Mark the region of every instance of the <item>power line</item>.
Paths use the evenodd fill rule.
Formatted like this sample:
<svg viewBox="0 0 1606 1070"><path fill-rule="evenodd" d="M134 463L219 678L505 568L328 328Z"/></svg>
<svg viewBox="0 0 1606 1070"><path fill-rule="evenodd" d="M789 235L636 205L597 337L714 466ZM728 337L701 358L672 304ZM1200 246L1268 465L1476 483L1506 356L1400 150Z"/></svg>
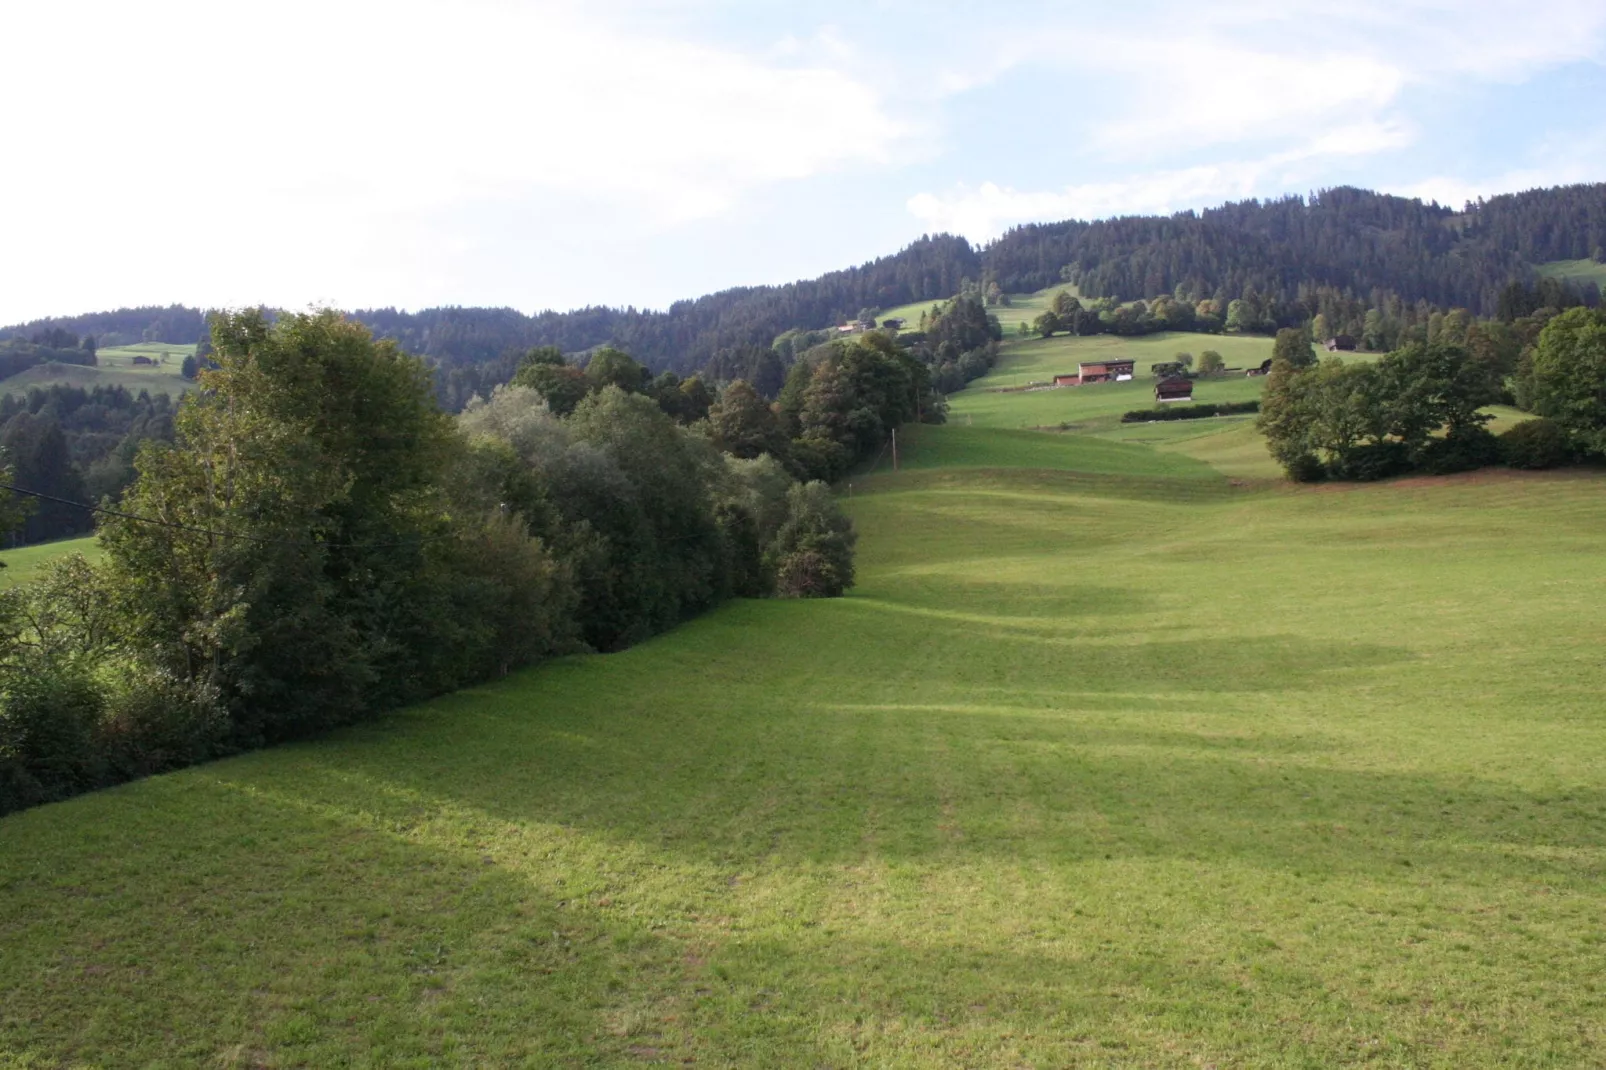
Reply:
<svg viewBox="0 0 1606 1070"><path fill-rule="evenodd" d="M311 546L346 549L363 548L401 548L456 537L455 534L421 537L405 541L361 543L331 543L308 539L302 540L276 539L240 533L221 531L149 517L63 498L1 482L0 489L14 493L79 509L93 513L209 536L242 540L271 545Z"/></svg>

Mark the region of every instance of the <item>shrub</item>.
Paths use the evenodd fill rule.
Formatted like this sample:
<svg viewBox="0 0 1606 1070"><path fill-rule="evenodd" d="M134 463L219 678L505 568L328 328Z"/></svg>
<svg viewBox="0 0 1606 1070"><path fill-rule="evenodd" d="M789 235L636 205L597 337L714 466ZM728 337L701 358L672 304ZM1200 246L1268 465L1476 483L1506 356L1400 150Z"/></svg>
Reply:
<svg viewBox="0 0 1606 1070"><path fill-rule="evenodd" d="M1506 464L1513 468L1535 470L1554 468L1569 463L1573 458L1573 449L1568 434L1560 424L1545 418L1535 418L1518 424L1500 435L1498 440Z"/></svg>
<svg viewBox="0 0 1606 1070"><path fill-rule="evenodd" d="M1356 446L1347 451L1332 464L1330 474L1337 478L1359 481L1374 481L1404 474L1412 469L1409 447L1403 442L1390 440Z"/></svg>
<svg viewBox="0 0 1606 1070"><path fill-rule="evenodd" d="M844 593L854 582L853 552L856 539L851 520L844 514L824 483L812 482L793 486L788 494L788 514L766 556L775 569L777 594L786 597L836 597Z"/></svg>
<svg viewBox="0 0 1606 1070"><path fill-rule="evenodd" d="M104 771L96 736L105 707L105 697L87 675L42 664L26 665L10 682L0 712L0 812L62 798L98 785Z"/></svg>
<svg viewBox="0 0 1606 1070"><path fill-rule="evenodd" d="M812 550L801 550L786 555L779 560L776 582L777 593L784 597L799 598L820 598L841 596L846 585L838 565L822 553Z"/></svg>
<svg viewBox="0 0 1606 1070"><path fill-rule="evenodd" d="M118 779L130 779L172 770L212 758L222 751L231 725L214 692L188 684L167 672L149 671L134 680L125 692L113 698L98 739L110 771Z"/></svg>
<svg viewBox="0 0 1606 1070"><path fill-rule="evenodd" d="M1442 438L1430 440L1419 452L1416 462L1423 472L1440 475L1473 470L1502 463L1503 457L1499 441L1485 427L1473 425L1456 429Z"/></svg>
<svg viewBox="0 0 1606 1070"><path fill-rule="evenodd" d="M1261 409L1258 399L1244 402L1228 403L1208 403L1129 411L1120 418L1122 423L1158 422L1207 418L1227 415L1255 413Z"/></svg>
<svg viewBox="0 0 1606 1070"><path fill-rule="evenodd" d="M1286 474L1290 480L1302 483L1312 483L1324 481L1327 475L1327 469L1314 454L1304 453L1296 456L1285 464Z"/></svg>

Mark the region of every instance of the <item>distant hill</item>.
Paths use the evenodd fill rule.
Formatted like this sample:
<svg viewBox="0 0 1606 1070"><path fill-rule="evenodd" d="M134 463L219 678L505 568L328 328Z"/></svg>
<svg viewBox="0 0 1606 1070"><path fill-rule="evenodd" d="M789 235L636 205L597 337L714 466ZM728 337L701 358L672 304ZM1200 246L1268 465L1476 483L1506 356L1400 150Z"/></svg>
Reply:
<svg viewBox="0 0 1606 1070"><path fill-rule="evenodd" d="M944 299L969 286L985 292L1031 292L1069 281L1085 296L1129 299L1179 293L1192 299L1254 299L1266 325L1304 321L1320 306L1358 309L1426 304L1493 315L1503 286L1513 281L1533 281L1549 261L1606 261L1606 183L1501 195L1456 209L1344 186L1304 197L1227 204L1204 212L1021 226L981 249L949 234L924 237L898 253L855 267L787 285L737 288L678 303L663 311L595 307L529 315L510 309L458 308L357 310L354 316L437 365L442 400L451 408L509 377L520 353L539 344L578 353L607 343L623 347L654 369L689 374L716 362L720 369L740 368L787 329L820 329L854 318L862 311ZM114 339L195 342L205 320L201 311L173 306L38 321L0 331L0 338L27 338L51 327ZM1575 268L1564 276L1585 301L1599 300L1597 279Z"/></svg>
<svg viewBox="0 0 1606 1070"><path fill-rule="evenodd" d="M47 361L0 380L0 394L26 394L29 389L60 385L92 389L96 387L122 387L135 394L143 390L154 395L164 393L176 397L194 387L194 383L181 377L182 359L195 351L195 344L142 343L134 346L106 348L98 350L94 366ZM141 363L135 363L135 357L145 358Z"/></svg>

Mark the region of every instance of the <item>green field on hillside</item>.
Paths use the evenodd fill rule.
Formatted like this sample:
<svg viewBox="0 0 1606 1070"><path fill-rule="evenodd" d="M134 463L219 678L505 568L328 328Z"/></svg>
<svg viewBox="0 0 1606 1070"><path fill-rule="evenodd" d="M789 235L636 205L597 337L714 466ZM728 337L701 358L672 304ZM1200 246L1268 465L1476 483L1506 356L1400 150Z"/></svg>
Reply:
<svg viewBox="0 0 1606 1070"><path fill-rule="evenodd" d="M1107 438L1011 431L1077 390L989 395L978 385L955 398L956 423L905 432L901 471L856 476L849 506L860 529L860 586L840 601L735 603L622 654L568 658L323 739L215 763L0 819L0 1066L410 1067L689 1064L737 1066L1568 1067L1594 1064L1606 1043L1606 673L1597 638L1606 627L1605 475L1508 472L1318 488L1227 479L1268 464L1249 420L1106 429ZM1006 360L1003 377L1055 365L1092 342L1057 342ZM1162 352L1229 342L1190 336L1121 343Z"/></svg>
<svg viewBox="0 0 1606 1070"><path fill-rule="evenodd" d="M98 365L93 367L48 362L0 381L0 393L25 394L29 389L59 384L88 388L99 386L121 386L133 392L147 390L152 394L165 393L176 397L195 385L181 376L183 358L194 353L196 346L158 343L142 343L132 346L103 348L96 353ZM135 355L157 361L156 365L137 365L133 363Z"/></svg>
<svg viewBox="0 0 1606 1070"><path fill-rule="evenodd" d="M1063 290L1077 296L1079 292L1076 286L1067 284L1048 288L1031 294L1010 294L1010 306L992 306L988 311L997 317L1008 338L1013 339L1020 323L1032 321L1049 307L1055 294ZM921 314L928 311L934 306L940 306L943 301L924 301L901 306L878 313L877 319L902 318L907 321L906 330L918 329Z"/></svg>
<svg viewBox="0 0 1606 1070"><path fill-rule="evenodd" d="M12 586L32 580L52 561L72 553L80 553L91 560L98 560L104 553L94 535L79 538L65 539L6 550L0 550L0 560L5 566L0 572L0 588Z"/></svg>
<svg viewBox="0 0 1606 1070"><path fill-rule="evenodd" d="M1270 356L1272 341L1266 338L1218 336L1169 332L1137 338L1060 336L1007 343L995 372L949 397L951 423L968 426L1025 428L1069 425L1081 430L1103 430L1115 425L1124 411L1154 408L1154 380L1148 373L1149 364L1172 360L1179 351L1197 355L1207 348L1221 352L1230 366L1257 365ZM1022 392L1000 392L997 388L1051 380L1055 374L1074 374L1080 361L1125 358L1136 361L1134 380ZM1195 402L1240 402L1259 398L1265 379L1245 377L1240 371L1195 380Z"/></svg>
<svg viewBox="0 0 1606 1070"><path fill-rule="evenodd" d="M1577 282L1592 282L1606 288L1606 264L1590 259L1574 260L1549 262L1536 265L1536 270L1542 275Z"/></svg>

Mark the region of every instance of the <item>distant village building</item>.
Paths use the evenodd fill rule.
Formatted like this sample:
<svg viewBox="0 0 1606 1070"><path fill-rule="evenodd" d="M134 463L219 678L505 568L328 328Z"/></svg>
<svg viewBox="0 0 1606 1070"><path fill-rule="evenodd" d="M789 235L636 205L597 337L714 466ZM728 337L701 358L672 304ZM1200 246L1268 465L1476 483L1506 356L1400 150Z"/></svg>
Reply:
<svg viewBox="0 0 1606 1070"><path fill-rule="evenodd" d="M132 365L156 365L156 360L142 355L135 355L132 359Z"/></svg>
<svg viewBox="0 0 1606 1070"><path fill-rule="evenodd" d="M882 327L894 330L901 330L905 325L906 319L898 317L893 317L882 320Z"/></svg>
<svg viewBox="0 0 1606 1070"><path fill-rule="evenodd" d="M1182 376L1166 378L1155 385L1155 398L1157 403L1162 403L1192 400L1192 380Z"/></svg>
<svg viewBox="0 0 1606 1070"><path fill-rule="evenodd" d="M1053 377L1053 386L1058 387L1073 386L1080 385L1081 379L1080 374L1060 374Z"/></svg>
<svg viewBox="0 0 1606 1070"><path fill-rule="evenodd" d="M1272 363L1271 359L1266 359L1259 367L1249 368L1245 373L1245 377L1251 377L1262 376L1268 374Z"/></svg>
<svg viewBox="0 0 1606 1070"><path fill-rule="evenodd" d="M1344 351L1353 351L1357 348L1356 341L1352 336L1344 335L1339 335L1326 340L1324 344L1326 349L1331 352Z"/></svg>

